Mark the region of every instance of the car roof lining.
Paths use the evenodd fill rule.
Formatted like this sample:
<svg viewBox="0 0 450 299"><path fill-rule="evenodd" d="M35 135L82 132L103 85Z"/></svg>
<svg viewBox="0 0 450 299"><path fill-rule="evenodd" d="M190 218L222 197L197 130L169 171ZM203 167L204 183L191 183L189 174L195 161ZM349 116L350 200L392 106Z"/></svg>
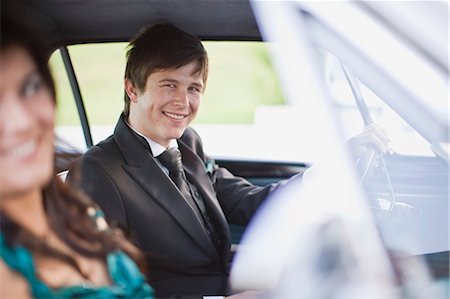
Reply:
<svg viewBox="0 0 450 299"><path fill-rule="evenodd" d="M54 0L18 0L14 1L2 1L2 15L7 15L41 31L43 36L43 41L48 50L51 51L59 47L73 44L122 41L128 41L147 25L159 22L170 22L184 30L194 34L204 40L222 40L259 41L261 37L250 4L247 0L95 0L68 0L64 1Z"/></svg>

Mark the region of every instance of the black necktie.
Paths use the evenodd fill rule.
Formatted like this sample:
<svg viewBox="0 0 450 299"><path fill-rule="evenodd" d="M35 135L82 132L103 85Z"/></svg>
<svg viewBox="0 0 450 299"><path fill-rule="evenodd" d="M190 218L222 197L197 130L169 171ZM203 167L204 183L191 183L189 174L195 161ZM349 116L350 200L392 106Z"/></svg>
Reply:
<svg viewBox="0 0 450 299"><path fill-rule="evenodd" d="M189 201L192 197L188 183L182 166L181 153L178 148L171 148L164 151L161 155L157 156L157 158L161 163L165 167L169 170L169 176L175 184L179 189L185 198Z"/></svg>
<svg viewBox="0 0 450 299"><path fill-rule="evenodd" d="M220 237L218 237L216 231L213 226L206 210L204 202L200 195L196 192L194 192L200 196L193 196L182 165L181 153L178 148L171 148L166 150L160 155L156 157L164 167L166 167L169 171L169 176L181 192L184 197L197 215L199 219L205 224L207 232L211 240L218 251L220 250Z"/></svg>

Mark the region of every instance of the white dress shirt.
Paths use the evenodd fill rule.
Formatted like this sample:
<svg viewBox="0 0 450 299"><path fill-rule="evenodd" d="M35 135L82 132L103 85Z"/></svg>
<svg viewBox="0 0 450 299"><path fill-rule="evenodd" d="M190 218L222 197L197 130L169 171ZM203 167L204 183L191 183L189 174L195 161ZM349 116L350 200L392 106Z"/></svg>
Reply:
<svg viewBox="0 0 450 299"><path fill-rule="evenodd" d="M163 153L166 149L173 148L177 148L179 147L176 139L171 139L169 143L169 146L166 148L160 144L149 138L133 128L128 124L129 127L137 134L145 139L149 145L153 156L155 158ZM156 159L156 161L161 168L166 174L167 175L169 175L169 170L164 166L160 163L158 159Z"/></svg>

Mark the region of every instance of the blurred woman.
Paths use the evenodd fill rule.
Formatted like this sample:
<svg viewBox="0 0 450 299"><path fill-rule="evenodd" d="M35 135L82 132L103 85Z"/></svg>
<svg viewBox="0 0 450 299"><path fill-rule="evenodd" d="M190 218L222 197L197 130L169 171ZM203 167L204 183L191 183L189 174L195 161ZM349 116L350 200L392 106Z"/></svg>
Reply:
<svg viewBox="0 0 450 299"><path fill-rule="evenodd" d="M0 297L81 298L152 298L152 290L145 282L144 278L135 263L141 260L140 253L118 230L108 227L101 213L94 204L80 193L61 181L55 174L54 128L55 108L55 89L47 64L46 56L34 40L35 36L18 26L2 18L0 48L0 180L0 278L1 284Z"/></svg>

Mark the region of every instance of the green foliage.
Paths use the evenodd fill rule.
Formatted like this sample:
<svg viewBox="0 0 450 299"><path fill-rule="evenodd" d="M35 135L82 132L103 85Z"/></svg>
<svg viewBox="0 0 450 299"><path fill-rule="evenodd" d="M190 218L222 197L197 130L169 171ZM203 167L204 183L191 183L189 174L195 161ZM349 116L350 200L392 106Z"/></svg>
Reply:
<svg viewBox="0 0 450 299"><path fill-rule="evenodd" d="M257 42L204 42L210 61L209 77L201 109L195 123L252 123L255 109L258 105L283 104L283 100L279 86L270 62L265 44ZM126 43L110 43L108 44L91 44L71 46L69 50L78 80L89 120L91 125L110 125L114 124L123 108L123 78L125 63ZM59 53L55 53L51 58L50 62L57 85L58 104L57 117L57 125L75 125L79 123L71 89Z"/></svg>
<svg viewBox="0 0 450 299"><path fill-rule="evenodd" d="M258 105L281 104L283 101L278 83L268 57L265 44L253 42L206 42L205 46L208 52L210 61L210 71L207 88L204 97L201 110L196 120L196 123L252 123L255 109Z"/></svg>

